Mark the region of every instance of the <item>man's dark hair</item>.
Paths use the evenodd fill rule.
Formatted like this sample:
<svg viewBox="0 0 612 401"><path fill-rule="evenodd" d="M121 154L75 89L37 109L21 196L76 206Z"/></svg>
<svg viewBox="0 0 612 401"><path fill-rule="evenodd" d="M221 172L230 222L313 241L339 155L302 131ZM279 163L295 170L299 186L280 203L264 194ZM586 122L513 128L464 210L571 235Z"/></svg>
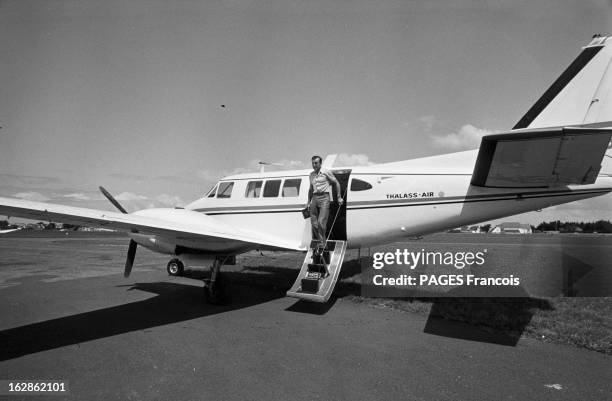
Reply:
<svg viewBox="0 0 612 401"><path fill-rule="evenodd" d="M320 156L316 155L314 156L312 156L311 161L315 161L315 159L319 159L319 162L323 163L322 162L322 158Z"/></svg>

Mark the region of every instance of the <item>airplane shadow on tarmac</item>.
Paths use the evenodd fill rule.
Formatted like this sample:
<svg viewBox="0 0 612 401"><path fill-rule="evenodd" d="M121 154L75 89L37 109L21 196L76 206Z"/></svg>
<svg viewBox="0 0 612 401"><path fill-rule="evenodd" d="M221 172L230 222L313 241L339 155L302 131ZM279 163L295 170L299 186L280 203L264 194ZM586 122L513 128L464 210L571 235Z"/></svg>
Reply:
<svg viewBox="0 0 612 401"><path fill-rule="evenodd" d="M202 287L170 282L137 283L129 286L128 290L139 290L157 295L149 299L12 328L0 331L0 361L11 359L34 353L148 328L189 320L248 307L283 297L297 276L297 271L273 266L243 267L242 272L225 272L232 285L232 301L225 305L207 305L202 302ZM552 310L549 301L527 297L505 298L466 298L457 293L457 297L445 298L415 297L393 298L401 302L418 301L431 304L431 309L424 329L424 333L467 340L515 346L533 315L532 309ZM285 311L322 315L332 308L338 298L350 295L361 296L361 284L342 280L360 273L359 261L348 261L343 266L335 293L331 301L325 304L314 304L298 300ZM199 279L205 277L207 273L197 272L186 272L186 277Z"/></svg>
<svg viewBox="0 0 612 401"><path fill-rule="evenodd" d="M232 286L234 300L226 305L207 305L202 302L202 287L170 282L155 282L151 283L138 283L127 286L129 290L138 290L156 294L156 296L144 300L31 324L0 331L0 360L3 361L38 352L130 332L226 312L259 304L284 296L284 293L259 287Z"/></svg>
<svg viewBox="0 0 612 401"><path fill-rule="evenodd" d="M458 297L456 298L431 298L432 306L423 331L429 334L466 340L490 343L511 346L516 346L526 328L534 314L533 309L552 310L549 301L527 297L505 298L466 298ZM429 299L420 299L425 302Z"/></svg>
<svg viewBox="0 0 612 401"><path fill-rule="evenodd" d="M416 301L432 305L423 332L429 334L472 341L491 343L510 346L516 346L534 314L534 310L553 310L549 300L530 297L522 287L506 287L498 289L499 293L507 296L502 297L480 296L474 290L463 287L457 287L447 293L445 297L428 296L394 297L389 299L407 303ZM361 274L361 263L357 259L344 262L335 296L343 296L350 295L361 296L363 292L362 284L351 282L343 282L341 280ZM421 296L426 293L421 291Z"/></svg>
<svg viewBox="0 0 612 401"><path fill-rule="evenodd" d="M474 289L469 289L469 298L466 293L467 288L459 287L449 292L446 297L421 296L392 298L401 302L417 301L432 304L423 332L430 334L466 340L512 346L517 344L534 314L533 310L553 310L548 300L530 297L521 287L507 287L497 289L498 293L508 295L504 297L476 296ZM361 265L358 259L345 261L340 272L337 286L330 301L324 304L312 303L299 300L286 309L286 311L319 315L323 315L332 309L337 299L348 295L362 296L362 285L357 282L351 282L346 280L361 274ZM245 266L243 272L252 270L271 274L269 278L259 277L260 280L273 283L273 287L284 293L292 285L298 271L272 266ZM232 281L240 278L241 274L236 274ZM247 280L253 280L247 275Z"/></svg>

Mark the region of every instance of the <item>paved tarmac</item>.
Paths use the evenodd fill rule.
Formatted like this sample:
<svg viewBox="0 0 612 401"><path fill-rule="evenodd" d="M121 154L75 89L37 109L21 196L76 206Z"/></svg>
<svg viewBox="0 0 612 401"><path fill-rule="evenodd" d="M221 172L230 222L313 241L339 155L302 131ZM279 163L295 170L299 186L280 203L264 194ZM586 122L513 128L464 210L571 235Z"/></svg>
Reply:
<svg viewBox="0 0 612 401"><path fill-rule="evenodd" d="M522 338L513 346L504 339L464 324L381 307L342 297L325 306L306 304L283 296L290 282L268 280L267 274L251 274L247 281L235 272L232 303L223 307L203 304L201 282L188 278L168 277L161 264L166 258L140 251L132 276L126 279L120 274L125 245L109 246L101 252L119 256L96 257L81 266L85 276L57 279L62 269L59 252L71 248L76 261L88 259L82 254L93 248L68 241L35 240L22 242L24 249L36 242L40 249L22 266L1 265L2 273L12 270L0 291L0 379L41 379L68 380L70 390L69 399L192 400L317 400L604 400L612 398L612 357L595 352ZM15 242L1 240L0 252L14 259L22 248ZM76 267L64 261L63 270L70 271ZM106 274L92 274L105 264ZM43 399L26 395L22 399ZM42 262L50 256L55 262Z"/></svg>

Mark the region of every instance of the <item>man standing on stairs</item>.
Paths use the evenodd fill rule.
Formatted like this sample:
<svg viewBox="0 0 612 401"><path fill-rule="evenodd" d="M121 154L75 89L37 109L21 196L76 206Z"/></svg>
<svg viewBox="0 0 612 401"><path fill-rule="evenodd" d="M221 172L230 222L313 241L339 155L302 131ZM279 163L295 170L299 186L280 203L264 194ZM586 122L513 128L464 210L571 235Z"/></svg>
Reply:
<svg viewBox="0 0 612 401"><path fill-rule="evenodd" d="M322 168L322 158L319 156L314 156L311 158L313 170L310 174L310 185L307 208L309 209L313 234L313 239L324 242L326 233L331 198L330 191L330 184L335 184L338 196L338 201L341 207L343 203L340 184L331 171Z"/></svg>

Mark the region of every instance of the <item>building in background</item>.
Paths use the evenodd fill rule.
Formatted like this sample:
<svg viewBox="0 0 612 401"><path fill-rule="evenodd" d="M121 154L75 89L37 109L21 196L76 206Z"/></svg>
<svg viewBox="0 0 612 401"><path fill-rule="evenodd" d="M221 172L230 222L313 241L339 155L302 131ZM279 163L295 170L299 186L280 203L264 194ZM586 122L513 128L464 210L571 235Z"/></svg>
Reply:
<svg viewBox="0 0 612 401"><path fill-rule="evenodd" d="M532 234L532 229L530 225L516 222L503 222L490 230L489 233L496 234Z"/></svg>
<svg viewBox="0 0 612 401"><path fill-rule="evenodd" d="M451 233L483 233L487 232L483 230L481 226L477 225L472 225L474 226L462 226L458 228L452 229L447 232Z"/></svg>

